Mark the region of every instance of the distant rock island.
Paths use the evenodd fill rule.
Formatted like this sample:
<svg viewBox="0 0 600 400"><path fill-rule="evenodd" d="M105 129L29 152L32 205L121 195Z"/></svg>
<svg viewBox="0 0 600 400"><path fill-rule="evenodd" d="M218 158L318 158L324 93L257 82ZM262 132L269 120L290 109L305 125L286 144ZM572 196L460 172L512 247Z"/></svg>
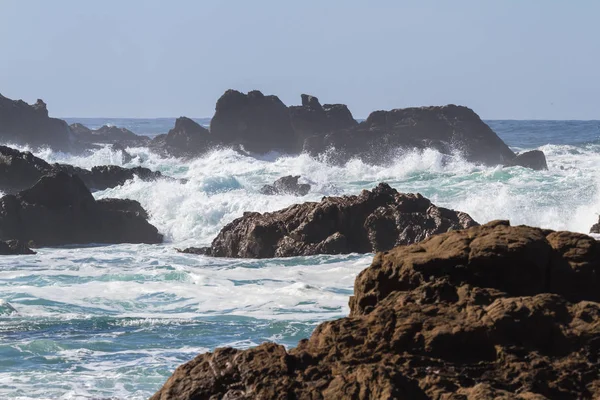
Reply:
<svg viewBox="0 0 600 400"><path fill-rule="evenodd" d="M330 162L343 163L355 157L372 164L384 164L399 151L432 148L450 156L459 155L469 162L487 165L518 165L535 169L547 169L544 155L540 152L530 155L518 157L474 111L466 107L454 105L407 108L373 112L362 122L357 122L345 104L321 104L316 96L301 94L301 105L287 106L276 96L264 94L256 90L245 94L235 90L227 90L217 101L209 130L186 117L178 118L172 130L151 140L122 128L108 127L92 130L80 124L68 125L65 121L49 117L46 105L41 99L31 106L20 100L12 100L0 95L0 142L39 147L49 147L60 151L80 152L99 144L118 144L124 146L147 146L157 153L176 157L193 158L219 147L231 147L250 154L262 154L275 151L291 154L307 153L313 156L327 154Z"/></svg>

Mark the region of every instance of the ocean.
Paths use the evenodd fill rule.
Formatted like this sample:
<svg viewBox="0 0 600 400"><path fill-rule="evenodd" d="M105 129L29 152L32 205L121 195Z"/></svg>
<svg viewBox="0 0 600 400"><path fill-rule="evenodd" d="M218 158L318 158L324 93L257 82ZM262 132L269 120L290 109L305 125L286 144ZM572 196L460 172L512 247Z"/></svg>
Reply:
<svg viewBox="0 0 600 400"><path fill-rule="evenodd" d="M456 157L449 159L432 150L399 152L394 162L386 166L372 166L355 159L340 167L305 155L287 156L274 153L257 158L248 158L230 150L219 150L191 162L159 157L144 148L128 148L134 159L126 164L107 148L85 158L47 150L35 151L36 155L50 162L68 163L87 168L98 165L144 166L173 177L188 179L188 183L131 181L123 186L95 193L96 198L115 197L137 199L151 215L151 221L167 238L163 245L125 245L43 248L34 256L0 256L0 399L144 399L155 393L178 365L201 353L222 346L246 348L268 340L292 346L310 334L319 322L346 316L355 275L371 263L372 255L319 256L264 260L239 260L217 259L177 253L175 248L208 245L222 227L245 211L272 211L302 201L316 201L327 195L355 194L384 180L401 192L419 192L438 205L464 211L481 223L496 219L508 219L513 223L587 233L600 212L600 121L486 121L514 151L541 149L546 153L549 171L477 166ZM80 122L94 129L108 123L150 136L167 132L174 124L173 118L145 119L70 118L69 123ZM305 197L259 195L260 187L290 173L313 185L310 193ZM207 119L196 120L207 125Z"/></svg>

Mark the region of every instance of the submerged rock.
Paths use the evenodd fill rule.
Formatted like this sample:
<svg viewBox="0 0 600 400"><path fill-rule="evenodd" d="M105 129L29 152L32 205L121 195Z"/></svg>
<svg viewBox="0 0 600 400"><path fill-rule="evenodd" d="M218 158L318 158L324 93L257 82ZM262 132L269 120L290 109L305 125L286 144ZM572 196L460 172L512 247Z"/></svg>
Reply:
<svg viewBox="0 0 600 400"><path fill-rule="evenodd" d="M23 152L4 146L0 146L0 190L7 193L15 193L30 187L43 176L61 171L71 174L77 174L90 190L103 190L122 185L127 181L136 177L146 181L161 179L173 179L164 176L159 172L152 171L144 167L125 168L117 166L97 166L89 170L65 164L50 164L28 152Z"/></svg>
<svg viewBox="0 0 600 400"><path fill-rule="evenodd" d="M16 239L25 242L33 242L38 246L50 246L70 244L105 243L162 243L162 237L154 226L150 225L146 220L147 214L137 205L130 203L124 204L122 200L113 201L96 201L81 179L75 175L70 175L64 172L59 172L44 176L33 186L14 195L6 195L0 199L0 240Z"/></svg>
<svg viewBox="0 0 600 400"><path fill-rule="evenodd" d="M517 166L528 168L535 170L548 170L545 154L540 150L533 150L519 154L505 165L506 167Z"/></svg>
<svg viewBox="0 0 600 400"><path fill-rule="evenodd" d="M272 185L266 185L261 188L260 193L268 195L274 195L287 194L297 196L305 196L309 192L311 188L311 184L299 184L298 181L301 176L286 176L276 180Z"/></svg>
<svg viewBox="0 0 600 400"><path fill-rule="evenodd" d="M478 225L468 214L435 206L427 199L418 194L401 194L383 182L371 191L364 190L359 196L325 197L320 203L312 202L294 205L282 210L269 213L248 212L224 227L213 241L207 254L218 257L255 258L285 257L324 254L364 253L387 250L399 244L408 244L420 241L432 235L452 230Z"/></svg>
<svg viewBox="0 0 600 400"><path fill-rule="evenodd" d="M152 399L301 399L594 399L600 396L600 244L588 236L569 232L556 232L523 226L512 227L505 221L497 221L478 227L444 233L410 246L401 246L376 255L371 266L358 275L350 302L350 316L320 324L308 340L301 340L296 348L287 351L283 346L267 343L245 350L222 348L200 355L178 368Z"/></svg>
<svg viewBox="0 0 600 400"><path fill-rule="evenodd" d="M33 251L26 245L22 241L16 240L10 240L6 241L0 241L0 255L26 255L37 254Z"/></svg>

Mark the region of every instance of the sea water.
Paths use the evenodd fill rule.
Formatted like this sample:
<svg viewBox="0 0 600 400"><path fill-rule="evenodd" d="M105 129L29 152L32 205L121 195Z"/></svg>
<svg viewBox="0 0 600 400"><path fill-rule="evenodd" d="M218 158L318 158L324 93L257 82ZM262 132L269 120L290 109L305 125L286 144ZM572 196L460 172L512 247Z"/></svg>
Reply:
<svg viewBox="0 0 600 400"><path fill-rule="evenodd" d="M585 232L597 221L600 208L600 121L488 121L489 125L515 150L542 149L548 158L549 171L479 166L429 150L400 152L387 166L372 166L355 159L340 167L306 155L290 156L272 153L254 159L229 150L215 151L193 161L159 157L145 148L128 148L134 159L124 165L119 154L104 148L85 158L43 149L34 153L50 162L62 162L88 168L98 165L144 166L176 178L187 178L188 183L131 181L122 186L95 193L96 198L118 197L138 200L150 214L150 220L166 237L163 245L125 245L40 248L37 255L0 257L0 399L86 399L110 398L143 399L156 392L176 367L200 353L222 346L245 348L270 340L290 347L311 334L318 322L346 316L355 277L372 260L372 255L315 256L264 260L215 259L178 253L175 248L208 245L222 227L246 211L273 211L301 201L317 201L328 195L356 194L383 181L403 192L419 192L438 205L464 211L481 223L496 219L509 219L511 223ZM109 123L151 136L168 131L175 119L141 120L137 119L70 119L93 128ZM284 175L298 175L313 188L305 198L261 195L258 189Z"/></svg>

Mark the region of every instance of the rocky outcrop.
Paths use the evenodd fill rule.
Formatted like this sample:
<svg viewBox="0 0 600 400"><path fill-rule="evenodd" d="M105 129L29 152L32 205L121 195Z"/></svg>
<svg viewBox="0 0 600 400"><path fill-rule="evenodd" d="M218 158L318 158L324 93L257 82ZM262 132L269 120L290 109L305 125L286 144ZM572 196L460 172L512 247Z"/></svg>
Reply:
<svg viewBox="0 0 600 400"><path fill-rule="evenodd" d="M159 135L153 139L150 146L155 151L171 156L187 158L196 157L205 153L214 145L210 132L205 128L191 119L186 117L181 117L176 120L174 128L169 131L167 135Z"/></svg>
<svg viewBox="0 0 600 400"><path fill-rule="evenodd" d="M468 214L435 206L427 199L418 194L401 194L383 182L371 191L364 190L359 196L325 197L320 203L310 202L294 205L282 210L269 213L248 212L224 227L212 243L210 248L204 249L201 253L218 257L247 258L263 258L301 256L323 254L365 253L388 250L397 245L415 243L435 234L477 225Z"/></svg>
<svg viewBox="0 0 600 400"><path fill-rule="evenodd" d="M9 240L7 241L0 241L0 255L26 255L37 254L22 242L18 240Z"/></svg>
<svg viewBox="0 0 600 400"><path fill-rule="evenodd" d="M519 166L536 170L548 170L545 154L539 150L534 150L525 152L519 154L505 165L507 167L515 166Z"/></svg>
<svg viewBox="0 0 600 400"><path fill-rule="evenodd" d="M125 146L120 143L114 143L110 145L110 147L111 151L122 154L121 155L121 160L123 164L127 164L133 160L133 156L126 150Z"/></svg>
<svg viewBox="0 0 600 400"><path fill-rule="evenodd" d="M58 172L41 178L35 185L14 195L6 195L0 199L0 240L16 239L27 243L32 242L37 246L50 246L70 244L105 243L162 243L162 237L155 228L147 222L145 212L140 215L138 207L118 202L96 201L81 179L75 175L70 175L64 172Z"/></svg>
<svg viewBox="0 0 600 400"><path fill-rule="evenodd" d="M48 111L45 103L39 98L35 104L30 105L21 100L12 100L0 95L0 142L23 145L28 145L34 147L49 147L65 151L73 150L72 135L68 125L65 121L58 119L49 117Z"/></svg>
<svg viewBox="0 0 600 400"><path fill-rule="evenodd" d="M233 90L228 90L217 100L216 109L210 125L210 133L219 144L226 145L240 145L247 151L258 153L265 153L276 150L287 152L297 152L299 148L298 140L291 125L289 111L285 104L276 96L265 96L259 91L252 91L246 94Z"/></svg>
<svg viewBox="0 0 600 400"><path fill-rule="evenodd" d="M438 400L519 399L597 399L600 394L600 244L588 236L569 232L557 232L524 226L512 227L505 221L496 221L482 226L438 235L416 244L377 254L372 265L357 276L349 317L320 324L309 339L300 341L297 347L287 351L283 346L268 343L246 350L223 348L199 356L178 368L151 400L220 398L227 399L434 399Z"/></svg>
<svg viewBox="0 0 600 400"><path fill-rule="evenodd" d="M358 157L370 163L378 164L386 161L389 156L393 156L398 149L418 149L433 148L445 154L458 153L470 162L492 165L504 164L516 156L512 151L479 117L473 110L461 106L450 105L441 107L428 107L397 109L389 111L377 111L370 114L368 118L353 129L342 130L318 137L307 138L304 146L305 150L313 154L322 153L331 148L335 149L334 160L343 161L353 157Z"/></svg>
<svg viewBox="0 0 600 400"><path fill-rule="evenodd" d="M590 229L590 233L595 234L600 234L600 216L598 219L598 222L593 225L592 226Z"/></svg>
<svg viewBox="0 0 600 400"><path fill-rule="evenodd" d="M318 135L336 131L355 127L359 124L353 117L346 105L340 104L327 104L322 107L317 97L305 94L301 94L302 106L290 106L289 109L291 121L294 131L301 139L313 135Z"/></svg>
<svg viewBox="0 0 600 400"><path fill-rule="evenodd" d="M311 184L300 184L298 183L300 176L285 176L278 179L271 185L264 185L261 189L259 193L269 195L280 195L287 194L297 196L305 196L309 192L311 188Z"/></svg>
<svg viewBox="0 0 600 400"><path fill-rule="evenodd" d="M116 143L127 146L145 146L150 142L150 138L136 134L125 128L121 128L111 125L105 125L95 130L90 129L80 123L76 123L69 126L74 136L79 142L92 144L93 143L111 144Z"/></svg>
<svg viewBox="0 0 600 400"><path fill-rule="evenodd" d="M136 177L146 181L160 179L173 179L168 177L164 177L160 172L141 167L127 168L116 166L97 166L89 170L65 164L50 164L28 152L23 152L4 146L0 146L0 190L6 193L14 193L30 187L44 175L62 171L71 174L77 174L91 190L103 190L121 185L127 181Z"/></svg>

